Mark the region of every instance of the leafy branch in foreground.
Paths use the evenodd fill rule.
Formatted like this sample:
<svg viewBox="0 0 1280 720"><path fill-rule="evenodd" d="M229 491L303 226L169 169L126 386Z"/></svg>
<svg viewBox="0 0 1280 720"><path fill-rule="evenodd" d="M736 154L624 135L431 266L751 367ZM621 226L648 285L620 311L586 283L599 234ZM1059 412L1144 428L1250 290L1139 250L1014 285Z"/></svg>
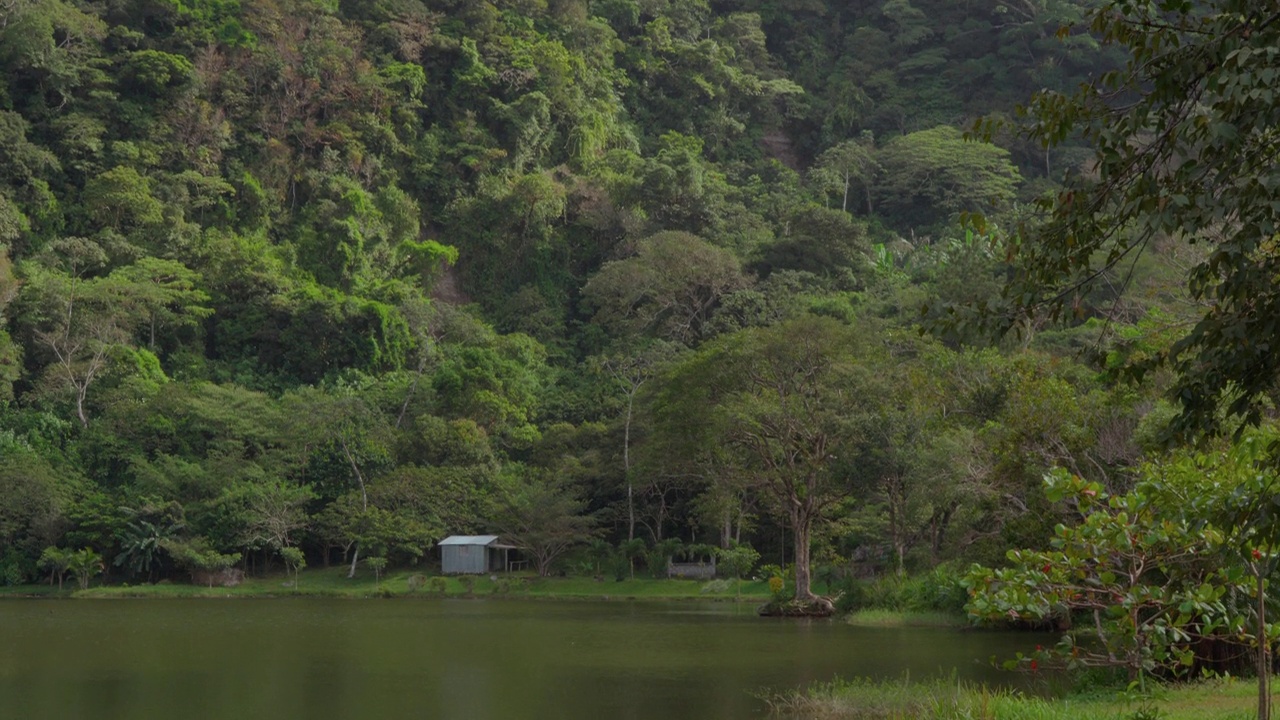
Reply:
<svg viewBox="0 0 1280 720"><path fill-rule="evenodd" d="M1045 476L1046 494L1076 511L1080 521L1056 526L1049 550L1010 550L1006 569L972 568L964 582L970 593L969 613L978 619L1053 622L1066 629L1059 645L1009 662L1010 667L1055 664L1070 668L1104 666L1123 667L1139 682L1145 674L1181 674L1195 668L1204 639L1256 648L1261 681L1258 718L1271 717L1268 684L1270 648L1280 629L1267 618L1267 580L1278 564L1280 541L1280 477L1273 468L1274 430L1250 431L1225 452L1184 452L1144 466L1140 481L1125 495L1108 495L1101 486L1058 469Z"/></svg>
<svg viewBox="0 0 1280 720"><path fill-rule="evenodd" d="M1280 270L1280 162L1280 102L1280 1L1214 0L1203 2L1110 1L1091 14L1091 32L1128 52L1124 68L1102 74L1070 95L1042 90L1021 110L1023 135L1049 149L1081 136L1092 148L1092 158L1068 178L1062 191L1041 203L1048 216L1040 227L1023 229L1023 238L1009 249L1014 270L1005 288L1002 308L983 308L997 324L1009 329L1033 314L1057 318L1076 309L1082 295L1103 282L1129 282L1136 262L1158 242L1171 239L1204 246L1205 251L1190 271L1186 287L1197 304L1194 324L1166 350L1129 368L1139 376L1155 365L1168 365L1180 375L1171 393L1183 406L1174 428L1176 436L1219 430L1221 404L1250 424L1259 423L1267 394L1276 388L1280 357L1274 351L1280 339L1280 287L1274 280ZM990 137L1002 124L986 119L976 124L977 135Z"/></svg>

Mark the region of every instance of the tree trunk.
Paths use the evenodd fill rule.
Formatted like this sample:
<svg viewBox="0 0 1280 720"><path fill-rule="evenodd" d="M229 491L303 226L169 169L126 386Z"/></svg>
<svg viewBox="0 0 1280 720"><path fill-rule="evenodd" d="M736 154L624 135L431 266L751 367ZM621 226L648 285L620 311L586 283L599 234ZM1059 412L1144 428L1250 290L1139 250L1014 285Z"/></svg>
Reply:
<svg viewBox="0 0 1280 720"><path fill-rule="evenodd" d="M812 578L810 558L810 545L812 525L817 513L808 500L800 500L793 498L791 517L793 527L795 583L795 600L804 614L827 616L834 612L834 604L826 598L815 595L812 590Z"/></svg>
<svg viewBox="0 0 1280 720"><path fill-rule="evenodd" d="M349 463L358 482L361 493L362 505L362 510L367 512L368 506L368 500L366 486L362 475L352 453L350 451L344 436L340 442L345 456ZM356 571L356 566L359 556L359 546L357 543L347 578L349 579L354 578Z"/></svg>
<svg viewBox="0 0 1280 720"><path fill-rule="evenodd" d="M910 534L906 526L907 504L906 496L905 479L901 473L891 473L886 477L885 486L889 517L889 529L892 543L896 557L896 572L899 577L905 577L905 556L908 546L911 542Z"/></svg>
<svg viewBox="0 0 1280 720"><path fill-rule="evenodd" d="M87 428L88 424L87 419L87 415L84 407L87 393L87 383L85 384L76 386L76 405L77 415L83 427Z"/></svg>
<svg viewBox="0 0 1280 720"><path fill-rule="evenodd" d="M1257 668L1258 680L1258 705L1257 716L1258 720L1271 720L1269 683L1271 673L1270 654L1270 646L1266 630L1266 607L1265 580L1260 568L1256 574L1257 584L1257 616L1258 662Z"/></svg>
<svg viewBox="0 0 1280 720"><path fill-rule="evenodd" d="M628 542L635 539L635 518L633 480L630 471L629 452L630 432L633 414L633 406L635 394L635 387L628 396L628 402L624 427L624 473L626 478L627 490L628 524Z"/></svg>
<svg viewBox="0 0 1280 720"><path fill-rule="evenodd" d="M424 369L424 362L420 362L418 368L407 392L395 424L395 429L399 430L417 386Z"/></svg>
<svg viewBox="0 0 1280 720"><path fill-rule="evenodd" d="M359 559L360 549L359 545L357 544L354 549L348 575L348 579L353 579L356 572L357 563Z"/></svg>
<svg viewBox="0 0 1280 720"><path fill-rule="evenodd" d="M942 549L942 542L957 504L953 502L944 510L940 512L935 511L934 515L931 521L931 563L936 566L939 562Z"/></svg>
<svg viewBox="0 0 1280 720"><path fill-rule="evenodd" d="M809 603L815 599L811 589L810 556L810 540L812 519L799 502L795 502L791 516L793 528L793 552L795 572L795 599L799 602Z"/></svg>

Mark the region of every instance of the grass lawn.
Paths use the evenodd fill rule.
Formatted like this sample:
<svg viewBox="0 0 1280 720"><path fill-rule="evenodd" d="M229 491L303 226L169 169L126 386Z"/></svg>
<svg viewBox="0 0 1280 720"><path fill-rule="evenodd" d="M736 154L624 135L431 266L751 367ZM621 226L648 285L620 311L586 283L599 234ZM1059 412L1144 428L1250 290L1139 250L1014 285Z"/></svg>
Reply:
<svg viewBox="0 0 1280 720"><path fill-rule="evenodd" d="M210 587L174 582L100 585L81 592L72 580L66 583L62 592L46 584L0 587L0 597L64 597L87 598L161 597L285 597L297 595L359 598L379 596L408 597L472 596L595 599L705 599L759 603L767 599L769 593L766 582L743 581L739 595L733 580L710 583L690 580L637 578L620 581L595 579L587 577L539 578L530 573L496 575L439 577L409 570L397 570L386 573L378 581L368 569L361 567L354 578L347 579L347 567L307 569L301 572L295 589L292 576L282 573L250 578L235 587ZM410 590L410 577L427 576L427 583ZM443 581L443 593L439 592L439 581Z"/></svg>
<svg viewBox="0 0 1280 720"><path fill-rule="evenodd" d="M76 586L74 581L65 582L61 593L56 585L42 584L30 585L8 586L0 585L0 598L7 597L56 597L68 595Z"/></svg>
<svg viewBox="0 0 1280 720"><path fill-rule="evenodd" d="M618 581L611 579L597 580L593 578L567 577L563 578L530 578L518 594L534 597L570 597L624 599L701 599L734 600L739 597L734 588L734 581L713 584L690 580L637 578ZM770 595L767 582L743 580L740 593L742 600L757 603L766 601Z"/></svg>
<svg viewBox="0 0 1280 720"><path fill-rule="evenodd" d="M1228 678L1181 686L1163 686L1156 689L1148 700L1139 702L1113 691L1056 698L1042 698L950 681L917 682L913 681L872 682L867 680L819 684L803 692L773 698L771 702L778 716L822 720L1061 720L1123 720L1158 717L1162 720L1248 720L1256 717L1257 686L1255 682Z"/></svg>

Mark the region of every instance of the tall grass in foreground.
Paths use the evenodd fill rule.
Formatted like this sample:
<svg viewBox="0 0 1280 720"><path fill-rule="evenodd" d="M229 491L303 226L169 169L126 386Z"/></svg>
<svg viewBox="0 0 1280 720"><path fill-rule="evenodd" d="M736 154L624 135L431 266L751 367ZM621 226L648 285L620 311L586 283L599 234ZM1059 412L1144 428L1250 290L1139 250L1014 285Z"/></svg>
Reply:
<svg viewBox="0 0 1280 720"><path fill-rule="evenodd" d="M985 686L951 680L914 681L907 679L896 681L882 681L855 679L816 684L807 690L765 698L774 715L779 717L825 720L1082 720L1081 707L1024 695L1013 690L991 689ZM1109 714L1103 717L1133 717Z"/></svg>
<svg viewBox="0 0 1280 720"><path fill-rule="evenodd" d="M1049 699L1027 695L1011 690L994 690L978 684L960 682L955 679L878 681L863 679L816 684L806 690L765 697L775 717L814 720L1254 720L1257 684L1226 677L1182 685L1159 686L1149 697L1135 697L1129 691L1107 692L1098 687L1088 694Z"/></svg>

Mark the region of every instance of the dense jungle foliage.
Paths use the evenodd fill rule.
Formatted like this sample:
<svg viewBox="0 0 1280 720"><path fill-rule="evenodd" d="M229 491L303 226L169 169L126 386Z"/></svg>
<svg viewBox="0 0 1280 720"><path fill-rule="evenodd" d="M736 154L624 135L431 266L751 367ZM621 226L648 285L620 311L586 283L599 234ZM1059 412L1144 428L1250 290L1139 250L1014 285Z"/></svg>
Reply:
<svg viewBox="0 0 1280 720"><path fill-rule="evenodd" d="M136 582L227 569L374 560L416 564L446 534L498 531L530 548L542 570L663 571L668 558L749 544L767 564L797 564L797 595L808 593L808 570L838 578L999 560L1010 547L1042 547L1067 512L1044 495L1041 478L1055 465L1118 496L1130 491L1145 452L1155 451L1175 408L1161 398L1175 378L1163 371L1130 383L1109 372L1127 359L1159 352L1196 309L1184 287L1194 248L1172 237L1076 297L1065 325L1032 316L1003 340L948 311L994 300L1007 274L1014 225L1036 221L1032 203L1088 154L1070 141L1048 149L1011 131L971 143L963 133L980 116L1009 116L1038 89L1068 89L1125 61L1085 31L1057 32L1085 17L1090 0L0 0L0 582L18 584L74 572ZM980 231L957 222L963 212L982 212Z"/></svg>

